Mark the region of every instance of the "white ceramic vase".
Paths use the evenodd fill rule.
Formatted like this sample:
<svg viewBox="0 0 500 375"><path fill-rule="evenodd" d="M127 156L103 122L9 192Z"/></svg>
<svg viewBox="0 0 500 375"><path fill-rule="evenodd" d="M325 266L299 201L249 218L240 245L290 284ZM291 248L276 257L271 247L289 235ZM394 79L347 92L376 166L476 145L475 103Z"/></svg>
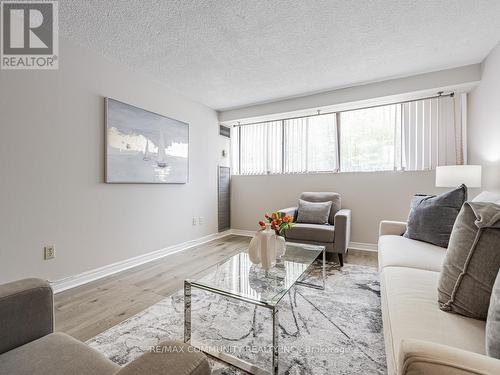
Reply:
<svg viewBox="0 0 500 375"><path fill-rule="evenodd" d="M250 260L252 263L257 265L260 264L260 242L261 238L260 237L260 233L263 231L259 231L257 232L256 232L249 245L248 251Z"/></svg>
<svg viewBox="0 0 500 375"><path fill-rule="evenodd" d="M277 235L276 238L276 249L277 257L281 258L285 254L286 250L286 245L285 238L281 236Z"/></svg>
<svg viewBox="0 0 500 375"><path fill-rule="evenodd" d="M277 237L275 233L271 228L271 224L266 222L266 228L263 230L256 233L254 237L251 241L249 247L249 257L252 263L257 264L261 264L262 268L268 270L276 264L277 248Z"/></svg>

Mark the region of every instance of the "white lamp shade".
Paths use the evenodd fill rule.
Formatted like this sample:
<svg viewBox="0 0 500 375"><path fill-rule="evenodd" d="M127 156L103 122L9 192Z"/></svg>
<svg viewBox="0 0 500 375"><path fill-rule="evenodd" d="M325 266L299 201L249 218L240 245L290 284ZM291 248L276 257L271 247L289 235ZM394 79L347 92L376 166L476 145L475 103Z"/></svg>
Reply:
<svg viewBox="0 0 500 375"><path fill-rule="evenodd" d="M436 169L436 187L456 187L463 184L470 188L477 188L481 187L481 183L482 169L480 165L457 165L453 166L438 166Z"/></svg>

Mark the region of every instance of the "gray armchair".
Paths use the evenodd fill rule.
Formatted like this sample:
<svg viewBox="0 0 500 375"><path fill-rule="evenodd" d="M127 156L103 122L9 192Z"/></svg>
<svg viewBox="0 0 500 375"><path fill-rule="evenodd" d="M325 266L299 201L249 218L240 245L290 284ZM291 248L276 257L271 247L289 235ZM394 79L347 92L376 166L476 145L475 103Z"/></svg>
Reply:
<svg viewBox="0 0 500 375"><path fill-rule="evenodd" d="M328 224L323 224L295 223L293 227L285 231L285 241L292 242L322 245L326 247L327 254L337 253L341 266L343 266L344 256L347 252L350 239L351 221L351 210L341 208L341 199L339 193L327 192L305 192L300 195L300 199L311 202L324 202L331 201L332 204L328 221ZM294 217L294 223L297 218L297 207L291 207L278 211Z"/></svg>
<svg viewBox="0 0 500 375"><path fill-rule="evenodd" d="M163 342L161 346L178 350L163 350L159 347L155 347L155 351L147 353L123 367L117 365L83 343L63 333L54 333L53 293L49 284L45 281L37 279L26 279L0 286L0 374L18 375L65 375L69 374L88 375L176 375L180 374L191 375L210 375L210 368L204 355L189 349L187 344L175 342Z"/></svg>

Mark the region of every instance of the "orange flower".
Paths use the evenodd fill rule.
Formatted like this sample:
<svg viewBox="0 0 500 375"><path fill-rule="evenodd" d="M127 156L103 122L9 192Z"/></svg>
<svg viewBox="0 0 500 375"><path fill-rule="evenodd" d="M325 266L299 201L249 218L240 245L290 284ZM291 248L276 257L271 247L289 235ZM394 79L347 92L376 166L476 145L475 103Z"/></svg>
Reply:
<svg viewBox="0 0 500 375"><path fill-rule="evenodd" d="M288 217L290 216L284 216L283 218L283 222L288 223L290 218Z"/></svg>

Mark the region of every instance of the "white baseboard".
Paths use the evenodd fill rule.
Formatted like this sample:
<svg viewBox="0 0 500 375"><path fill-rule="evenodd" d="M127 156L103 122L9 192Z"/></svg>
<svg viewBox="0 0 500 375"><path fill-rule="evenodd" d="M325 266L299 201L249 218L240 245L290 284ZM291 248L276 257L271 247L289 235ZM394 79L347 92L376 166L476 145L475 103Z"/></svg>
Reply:
<svg viewBox="0 0 500 375"><path fill-rule="evenodd" d="M236 229L231 229L223 232L212 234L196 239L188 241L142 255L114 263L76 275L67 277L62 279L50 282L55 294L58 293L114 274L140 265L208 242L225 237L229 235L235 235L252 237L255 233L255 231ZM350 249L369 251L377 251L377 245L365 243L352 242L348 245Z"/></svg>
<svg viewBox="0 0 500 375"><path fill-rule="evenodd" d="M378 247L377 244L370 243L352 242L352 240L349 244L348 248L350 249L364 251L376 252L378 251Z"/></svg>
<svg viewBox="0 0 500 375"><path fill-rule="evenodd" d="M235 229L231 229L230 231L232 235L237 235L242 236L253 237L257 231L258 230L253 231L249 230Z"/></svg>
<svg viewBox="0 0 500 375"><path fill-rule="evenodd" d="M90 282L140 265L199 245L207 242L233 234L231 230L229 230L224 232L212 234L196 239L188 241L135 257L114 263L76 275L67 277L62 279L50 282L55 294Z"/></svg>

